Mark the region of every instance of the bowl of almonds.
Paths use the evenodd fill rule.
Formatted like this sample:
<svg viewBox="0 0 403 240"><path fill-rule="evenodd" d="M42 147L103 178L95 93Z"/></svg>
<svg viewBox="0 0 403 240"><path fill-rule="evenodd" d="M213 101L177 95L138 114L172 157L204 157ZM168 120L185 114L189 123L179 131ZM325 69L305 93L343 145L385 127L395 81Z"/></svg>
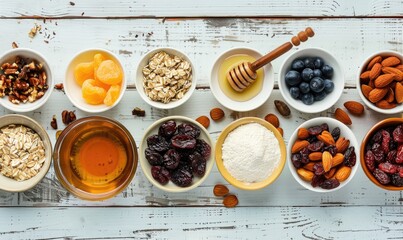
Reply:
<svg viewBox="0 0 403 240"><path fill-rule="evenodd" d="M325 117L318 117L305 122L298 127L291 136L287 149L288 165L293 176L299 184L312 191L319 192L327 192L336 190L341 188L348 184L356 173L359 163L359 147L353 132L344 124L337 120Z"/></svg>
<svg viewBox="0 0 403 240"><path fill-rule="evenodd" d="M360 96L366 105L373 110L385 114L394 114L403 112L403 54L394 51L384 50L375 53L366 58L360 67L357 79L357 88Z"/></svg>
<svg viewBox="0 0 403 240"><path fill-rule="evenodd" d="M14 192L19 192L27 190L33 187L41 181L48 171L51 164L52 148L50 140L44 128L36 121L26 116L13 114L0 117L0 189L5 191Z"/></svg>
<svg viewBox="0 0 403 240"><path fill-rule="evenodd" d="M189 57L185 53L173 48L157 48L143 55L140 61L137 68L135 77L137 90L145 102L154 107L161 109L171 109L179 106L184 103L189 99L196 87L196 82L195 69L193 64Z"/></svg>

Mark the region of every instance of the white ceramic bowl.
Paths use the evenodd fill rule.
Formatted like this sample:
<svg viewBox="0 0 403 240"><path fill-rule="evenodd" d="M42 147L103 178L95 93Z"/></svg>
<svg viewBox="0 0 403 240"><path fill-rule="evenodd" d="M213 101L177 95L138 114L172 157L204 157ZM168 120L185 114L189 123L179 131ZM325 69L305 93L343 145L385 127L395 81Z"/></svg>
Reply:
<svg viewBox="0 0 403 240"><path fill-rule="evenodd" d="M360 154L360 149L354 134L346 125L332 118L324 117L318 117L307 121L301 124L293 133L288 142L287 151L287 160L289 168L293 176L298 183L307 189L316 192L320 192L324 193L334 191L339 189L343 187L349 183L356 173L356 172L359 167L360 163L360 159L359 152ZM327 123L331 132L335 127L339 127L341 132L340 136L344 137L350 141L350 146L354 146L356 157L356 163L352 170L350 175L347 180L341 182L339 186L336 188L328 190L317 187L316 188L312 187L310 182L305 181L301 179L297 173L296 169L292 163L291 158L292 156L291 149L293 145L297 138L298 129L303 128L307 128L314 126L324 124L322 123Z"/></svg>
<svg viewBox="0 0 403 240"><path fill-rule="evenodd" d="M254 97L249 100L245 101L237 101L227 96L222 90L219 84L219 71L220 67L224 60L231 56L242 54L248 55L257 59L263 56L259 52L253 49L249 48L241 47L243 48L233 48L221 53L218 57L214 62L212 66L210 78L210 84L211 90L215 98L224 106L229 109L242 112L249 111L253 110L259 107L265 103L269 97L273 89L274 85L274 73L272 65L269 63L263 67L264 72L264 76L262 88L258 94Z"/></svg>
<svg viewBox="0 0 403 240"><path fill-rule="evenodd" d="M184 53L175 48L161 47L162 48L157 48L150 51L144 55L142 57L137 67L135 74L136 88L142 99L150 105L157 108L162 109L172 109L177 107L181 105L187 101L191 97L196 87L197 81L195 67L192 60ZM161 51L163 51L169 54L178 56L190 63L192 70L192 85L188 91L184 95L181 99L176 101L172 101L168 103L164 103L151 100L146 94L144 90L143 83L143 76L142 69L147 65L149 60L152 56Z"/></svg>
<svg viewBox="0 0 403 240"><path fill-rule="evenodd" d="M201 184L209 175L211 171L214 164L214 144L207 130L200 124L194 120L186 117L180 116L171 116L160 119L155 122L146 130L139 147L139 160L143 173L152 184L162 190L169 192L183 192L188 191L195 188ZM145 157L145 150L147 147L147 138L152 135L157 134L159 128L162 123L169 120L173 120L176 122L177 126L181 123L189 123L194 125L200 128L201 132L199 139L203 139L205 141L210 145L211 149L211 154L208 160L207 159L206 170L204 176L200 178L201 177L194 176L193 181L191 185L187 187L180 187L176 185L170 180L166 185L162 185L153 178L151 174L151 166Z"/></svg>
<svg viewBox="0 0 403 240"><path fill-rule="evenodd" d="M368 64L374 57L379 55L383 57L394 56L398 57L403 63L403 54L400 53L395 51L387 50L383 50L374 53L367 57L360 67L356 78L356 82L357 90L362 100L365 104L367 106L373 110L384 114L391 114L402 113L403 111L403 104L398 104L395 108L389 109L382 109L378 107L367 99L363 94L361 90L361 88L360 77L361 73L365 71Z"/></svg>
<svg viewBox="0 0 403 240"><path fill-rule="evenodd" d="M344 88L344 74L340 64L336 58L332 54L325 50L320 48L305 48L297 51L287 57L282 64L279 73L279 77L278 82L280 91L286 102L294 108L299 111L307 113L316 113L324 111L328 109L336 103L340 97ZM331 66L334 70L332 80L334 84L334 89L331 93L326 96L326 98L320 101L315 101L312 105L308 105L304 104L301 100L297 100L291 97L289 90L285 82L285 76L287 72L291 69L291 65L294 60L307 57L318 57L322 58L327 65Z"/></svg>
<svg viewBox="0 0 403 240"><path fill-rule="evenodd" d="M65 75L64 84L64 89L67 96L74 106L84 111L91 113L98 113L106 111L112 108L118 104L122 98L126 89L126 77L124 69L122 64L118 57L110 51L103 49L92 48L83 50L76 54L70 61L67 67ZM93 56L98 53L105 55L109 59L114 61L120 68L123 76L121 84L121 88L120 93L118 98L112 106L108 106L104 104L92 105L86 102L82 96L82 88L76 83L74 75L74 68L80 63L93 61Z"/></svg>
<svg viewBox="0 0 403 240"><path fill-rule="evenodd" d="M49 65L49 61L41 54L33 49L23 48L17 48L8 51L3 54L0 58L0 67L4 63L8 62L11 63L14 61L16 56L19 56L35 60L40 63L42 63L47 76L48 89L43 97L31 103L30 102L17 104L13 104L8 100L8 96L4 96L3 98L0 98L0 104L6 108L12 111L17 112L30 112L35 110L44 105L49 98L53 90L54 80L53 82L53 77L51 69Z"/></svg>
<svg viewBox="0 0 403 240"><path fill-rule="evenodd" d="M23 115L14 114L11 114L0 117L0 128L10 125L10 124L23 125L30 128L36 132L40 137L44 144L45 150L46 159L43 165L38 174L31 178L27 180L23 181L17 181L13 179L4 176L0 173L0 189L5 191L12 192L20 192L25 191L32 188L37 184L44 178L48 171L51 164L52 154L52 146L48 135L44 128L40 124L34 120L30 118Z"/></svg>

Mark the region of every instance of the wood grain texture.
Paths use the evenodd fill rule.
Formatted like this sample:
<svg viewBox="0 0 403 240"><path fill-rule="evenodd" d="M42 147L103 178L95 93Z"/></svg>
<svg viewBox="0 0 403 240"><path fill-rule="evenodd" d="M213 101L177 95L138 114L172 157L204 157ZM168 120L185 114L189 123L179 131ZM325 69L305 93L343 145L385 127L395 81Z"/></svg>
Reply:
<svg viewBox="0 0 403 240"><path fill-rule="evenodd" d="M367 16L371 17L378 16L403 16L403 5L401 0L373 0L369 1L363 0L352 1L346 0L323 0L319 1L313 0L298 0L282 1L278 0L272 1L260 0L254 1L234 0L230 1L224 0L219 1L213 0L196 1L178 0L165 1L151 0L120 0L116 1L112 0L62 1L56 1L48 0L37 2L30 4L23 0L14 0L2 5L0 9L0 18L16 18L39 17L52 18L109 17L129 18L172 17L240 17L244 16L275 17L344 17Z"/></svg>

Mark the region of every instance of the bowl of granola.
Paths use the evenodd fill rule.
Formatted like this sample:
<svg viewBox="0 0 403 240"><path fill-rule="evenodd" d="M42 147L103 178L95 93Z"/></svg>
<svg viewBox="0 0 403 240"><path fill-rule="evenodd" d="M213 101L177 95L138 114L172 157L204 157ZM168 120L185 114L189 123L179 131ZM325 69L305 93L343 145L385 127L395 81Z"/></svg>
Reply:
<svg viewBox="0 0 403 240"><path fill-rule="evenodd" d="M196 87L196 78L194 65L190 59L185 53L173 48L157 48L143 55L137 67L135 78L136 78L136 87L141 97L151 106L161 109L171 109L179 106L184 103L189 99Z"/></svg>
<svg viewBox="0 0 403 240"><path fill-rule="evenodd" d="M53 88L53 79L51 70L47 60L42 54L34 50L26 48L18 48L7 51L0 58L0 104L11 111L18 112L29 112L37 109L43 105L49 98Z"/></svg>

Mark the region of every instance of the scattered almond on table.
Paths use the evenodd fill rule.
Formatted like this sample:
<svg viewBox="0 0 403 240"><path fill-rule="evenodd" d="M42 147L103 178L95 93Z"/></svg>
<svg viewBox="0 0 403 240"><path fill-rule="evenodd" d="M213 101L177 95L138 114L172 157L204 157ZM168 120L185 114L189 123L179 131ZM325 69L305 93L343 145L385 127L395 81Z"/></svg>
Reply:
<svg viewBox="0 0 403 240"><path fill-rule="evenodd" d="M229 193L229 189L224 185L220 184L218 184L214 186L213 192L215 196L219 196L218 197L227 195Z"/></svg>
<svg viewBox="0 0 403 240"><path fill-rule="evenodd" d="M280 124L278 117L275 114L271 113L267 114L264 118L265 120L271 124L276 128L277 128L281 125Z"/></svg>
<svg viewBox="0 0 403 240"><path fill-rule="evenodd" d="M196 117L196 121L200 123L203 127L207 129L209 127L210 123L210 119L206 116L202 115L204 116L201 116L197 118Z"/></svg>
<svg viewBox="0 0 403 240"><path fill-rule="evenodd" d="M355 115L359 116L363 114L364 112L364 107L361 103L354 101L348 101L344 103L345 108L352 114Z"/></svg>
<svg viewBox="0 0 403 240"><path fill-rule="evenodd" d="M228 208L232 208L238 205L238 200L236 196L234 195L228 195L224 198L223 202L224 206Z"/></svg>
<svg viewBox="0 0 403 240"><path fill-rule="evenodd" d="M218 121L224 118L225 114L223 110L220 108L213 108L212 110L211 108L210 115L211 119L215 121Z"/></svg>
<svg viewBox="0 0 403 240"><path fill-rule="evenodd" d="M343 110L339 108L337 108L334 114L335 118L346 125L351 125L352 123L352 121L348 114Z"/></svg>

